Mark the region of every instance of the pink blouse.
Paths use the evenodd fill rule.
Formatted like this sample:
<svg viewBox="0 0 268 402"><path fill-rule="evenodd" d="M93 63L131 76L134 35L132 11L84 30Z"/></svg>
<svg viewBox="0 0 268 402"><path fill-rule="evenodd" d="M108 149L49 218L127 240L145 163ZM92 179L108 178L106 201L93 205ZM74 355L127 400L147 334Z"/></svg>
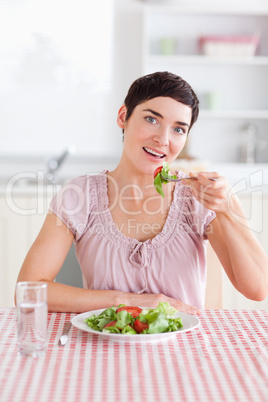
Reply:
<svg viewBox="0 0 268 402"><path fill-rule="evenodd" d="M215 216L214 212L205 208L195 199L189 186L177 183L175 187L173 199L165 224L161 232L152 239L142 242L124 235L115 224L108 206L109 202L107 191L107 170L97 175L80 176L72 180L62 188L52 200L49 209L59 217L70 229L74 235L76 255L82 271L84 288L91 289L112 289L135 293L162 293L168 296L199 308L204 308L206 277L206 247L207 243L206 230L207 226Z"/></svg>

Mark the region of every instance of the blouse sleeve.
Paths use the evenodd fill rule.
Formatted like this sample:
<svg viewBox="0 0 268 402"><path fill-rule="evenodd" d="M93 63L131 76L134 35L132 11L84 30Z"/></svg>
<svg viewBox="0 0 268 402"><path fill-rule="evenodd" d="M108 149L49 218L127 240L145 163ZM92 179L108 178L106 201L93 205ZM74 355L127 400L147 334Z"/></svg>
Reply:
<svg viewBox="0 0 268 402"><path fill-rule="evenodd" d="M198 217L198 225L197 223L198 232L203 239L207 241L207 231L209 223L216 217L216 213L213 211L204 207L203 205L196 200L197 206L196 208L197 212L196 217Z"/></svg>
<svg viewBox="0 0 268 402"><path fill-rule="evenodd" d="M85 231L87 225L91 207L90 198L90 176L81 176L72 180L62 187L58 193L53 198L49 206L49 210L59 217L67 226L71 230L74 235L75 241L79 240Z"/></svg>
<svg viewBox="0 0 268 402"><path fill-rule="evenodd" d="M183 219L188 226L190 226L191 230L198 234L203 240L207 240L207 231L209 223L216 217L216 213L213 211L203 206L194 196L190 187L186 186L185 185L183 197L185 202L183 208Z"/></svg>

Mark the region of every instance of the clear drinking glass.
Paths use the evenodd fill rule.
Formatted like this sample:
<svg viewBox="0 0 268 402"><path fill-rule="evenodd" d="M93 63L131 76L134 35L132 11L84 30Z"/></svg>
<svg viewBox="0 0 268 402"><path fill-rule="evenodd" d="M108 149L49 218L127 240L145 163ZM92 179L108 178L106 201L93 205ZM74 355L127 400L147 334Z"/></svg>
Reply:
<svg viewBox="0 0 268 402"><path fill-rule="evenodd" d="M20 354L28 356L37 357L45 353L47 345L47 340L46 336L47 332L47 284L43 282L19 282L16 286L17 319L18 350Z"/></svg>

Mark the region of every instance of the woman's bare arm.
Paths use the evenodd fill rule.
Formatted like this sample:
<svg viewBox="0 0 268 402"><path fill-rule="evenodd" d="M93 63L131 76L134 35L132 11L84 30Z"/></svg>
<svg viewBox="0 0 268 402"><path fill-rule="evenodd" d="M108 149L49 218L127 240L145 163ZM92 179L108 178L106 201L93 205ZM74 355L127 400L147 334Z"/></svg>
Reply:
<svg viewBox="0 0 268 402"><path fill-rule="evenodd" d="M247 298L258 301L264 300L268 294L268 259L262 247L248 226L243 210L242 206L237 196L233 193L230 185L226 179L218 174L219 173L198 173L198 180L186 183L190 185L197 200L206 207L216 212L216 218L210 222L207 232L208 238L230 280L237 290L243 294ZM215 181L208 180L211 176L215 178Z"/></svg>

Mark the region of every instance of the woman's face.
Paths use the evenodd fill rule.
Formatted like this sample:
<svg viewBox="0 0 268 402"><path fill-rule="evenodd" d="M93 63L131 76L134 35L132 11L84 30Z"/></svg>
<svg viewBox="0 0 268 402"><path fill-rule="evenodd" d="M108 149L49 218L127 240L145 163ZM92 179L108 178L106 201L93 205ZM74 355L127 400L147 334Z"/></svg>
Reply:
<svg viewBox="0 0 268 402"><path fill-rule="evenodd" d="M123 155L132 166L143 173L151 175L157 167L162 165L164 161L171 164L184 147L187 137L192 115L192 109L188 106L168 97L156 97L137 105L129 119L125 122L126 112L126 107L122 106L119 111L117 120L119 127L124 128L124 144Z"/></svg>

